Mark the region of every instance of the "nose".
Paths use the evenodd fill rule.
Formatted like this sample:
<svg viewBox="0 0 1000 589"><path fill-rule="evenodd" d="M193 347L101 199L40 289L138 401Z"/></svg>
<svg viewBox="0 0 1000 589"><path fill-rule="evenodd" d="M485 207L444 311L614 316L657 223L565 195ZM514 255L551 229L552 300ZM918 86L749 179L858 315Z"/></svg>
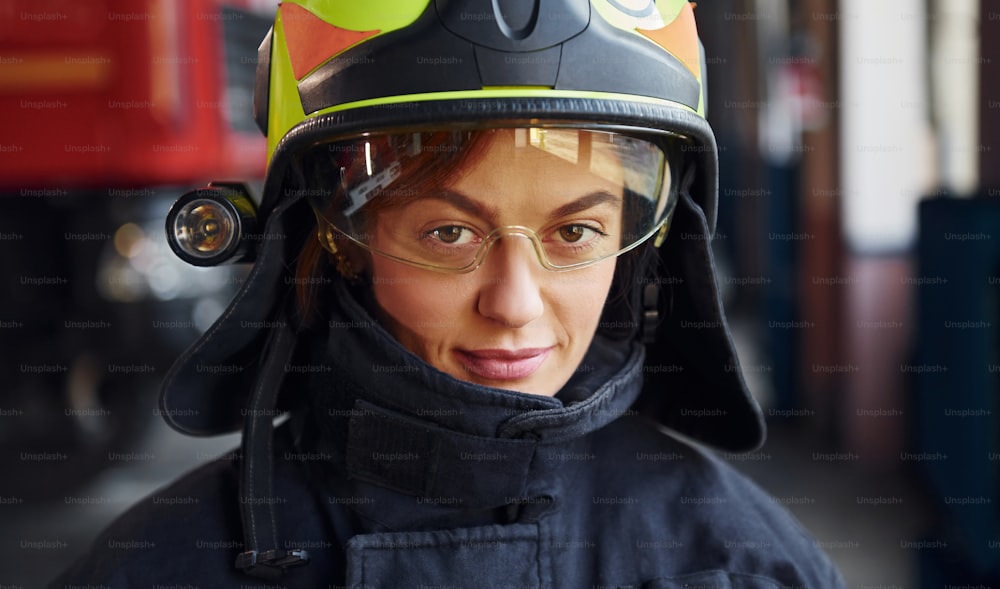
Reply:
<svg viewBox="0 0 1000 589"><path fill-rule="evenodd" d="M482 280L477 304L479 313L508 327L520 328L540 317L545 310L539 281L540 273L547 272L539 262L530 239L526 235L510 234L496 241L491 248L483 266L478 271Z"/></svg>

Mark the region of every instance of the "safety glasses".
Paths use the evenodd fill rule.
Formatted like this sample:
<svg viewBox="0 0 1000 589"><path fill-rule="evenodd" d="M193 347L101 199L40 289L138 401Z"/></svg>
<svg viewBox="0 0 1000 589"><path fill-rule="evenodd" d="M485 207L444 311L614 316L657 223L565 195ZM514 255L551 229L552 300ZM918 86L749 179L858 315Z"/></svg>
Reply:
<svg viewBox="0 0 1000 589"><path fill-rule="evenodd" d="M450 130L426 130L375 134L317 145L301 160L299 170L309 200L317 216L322 241L331 245L343 237L372 253L431 270L450 273L470 272L481 266L491 248L501 240L528 239L542 266L555 272L578 269L627 252L657 234L664 234L676 200L672 169L676 163L670 143L684 140L673 136L641 136L603 129L534 126L530 127Z"/></svg>

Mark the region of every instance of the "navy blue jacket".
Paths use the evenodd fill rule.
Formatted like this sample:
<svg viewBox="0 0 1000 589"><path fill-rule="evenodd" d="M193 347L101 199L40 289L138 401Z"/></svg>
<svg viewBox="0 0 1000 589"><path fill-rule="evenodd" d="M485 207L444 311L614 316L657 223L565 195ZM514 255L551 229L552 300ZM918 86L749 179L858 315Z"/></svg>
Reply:
<svg viewBox="0 0 1000 589"><path fill-rule="evenodd" d="M682 441L630 409L642 387L644 350L640 344L596 340L576 375L555 399L468 384L436 371L402 348L353 301L345 301L341 316L331 320L327 345L312 345L319 355L286 367L297 402L288 421L278 428L274 440L274 489L267 497L276 523L274 543L283 549L306 549L310 559L271 584L238 572L233 562L244 549L240 459L236 453L201 467L133 507L97 539L91 552L52 586L191 587L512 588L838 588L844 585L833 565L791 515L742 475L708 451Z"/></svg>

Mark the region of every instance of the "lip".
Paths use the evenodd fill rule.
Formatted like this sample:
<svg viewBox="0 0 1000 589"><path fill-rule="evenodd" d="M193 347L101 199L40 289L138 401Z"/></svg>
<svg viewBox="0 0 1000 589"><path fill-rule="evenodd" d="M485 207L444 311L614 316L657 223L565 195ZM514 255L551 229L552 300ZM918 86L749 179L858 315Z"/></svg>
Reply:
<svg viewBox="0 0 1000 589"><path fill-rule="evenodd" d="M531 376L550 355L553 347L525 348L516 350L494 349L456 350L464 368L472 374L482 378L498 381L509 381L522 379Z"/></svg>

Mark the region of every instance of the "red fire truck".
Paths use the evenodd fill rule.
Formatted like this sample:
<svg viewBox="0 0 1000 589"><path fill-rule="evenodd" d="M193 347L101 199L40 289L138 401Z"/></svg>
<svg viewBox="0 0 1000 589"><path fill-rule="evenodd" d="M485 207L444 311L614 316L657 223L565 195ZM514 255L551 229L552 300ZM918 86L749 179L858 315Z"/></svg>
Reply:
<svg viewBox="0 0 1000 589"><path fill-rule="evenodd" d="M155 389L171 361L221 310L241 275L235 270L192 268L175 259L165 244L163 225L169 203L187 189L214 178L261 179L266 145L252 118L252 97L258 46L273 18L277 0L5 0L0 6L0 252L4 288L0 289L0 377L0 464L8 470L0 494L59 492L115 461L156 414Z"/></svg>

